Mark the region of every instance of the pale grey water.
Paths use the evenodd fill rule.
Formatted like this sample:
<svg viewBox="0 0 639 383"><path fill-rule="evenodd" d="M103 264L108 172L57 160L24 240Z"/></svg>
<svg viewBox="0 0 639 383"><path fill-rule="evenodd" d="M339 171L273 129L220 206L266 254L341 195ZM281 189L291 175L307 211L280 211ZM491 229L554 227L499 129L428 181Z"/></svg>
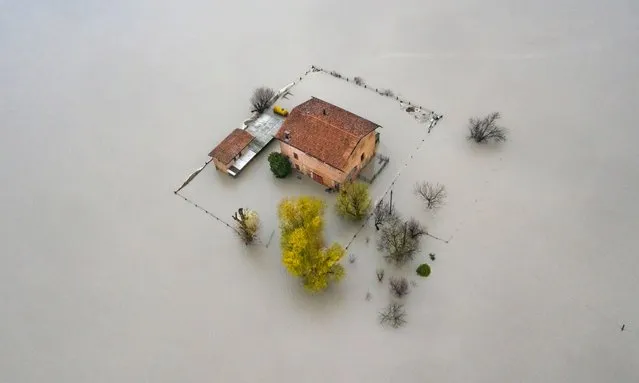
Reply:
<svg viewBox="0 0 639 383"><path fill-rule="evenodd" d="M205 1L86 1L0 1L0 180L0 382L326 382L639 382L639 288L637 247L639 164L635 111L639 93L639 3L632 1L408 1L390 2L351 1L217 2ZM334 68L392 89L445 115L396 190L400 210L419 209L410 191L413 181L429 177L449 186L449 204L433 218L414 210L436 232L454 236L449 246L429 240L427 249L438 253L432 275L407 297L408 325L397 332L379 328L374 317L388 299L373 279L378 255L361 256L344 282L323 296L308 298L282 270L275 245L263 254L246 254L224 228L170 193L190 171L201 165L212 146L246 117L250 88L265 84L279 89L312 64ZM474 148L463 140L466 118L494 110L501 110L512 140L500 148ZM375 295L371 303L363 300L367 289ZM199 192L214 178L208 172ZM313 191L312 184L301 183L300 190Z"/></svg>

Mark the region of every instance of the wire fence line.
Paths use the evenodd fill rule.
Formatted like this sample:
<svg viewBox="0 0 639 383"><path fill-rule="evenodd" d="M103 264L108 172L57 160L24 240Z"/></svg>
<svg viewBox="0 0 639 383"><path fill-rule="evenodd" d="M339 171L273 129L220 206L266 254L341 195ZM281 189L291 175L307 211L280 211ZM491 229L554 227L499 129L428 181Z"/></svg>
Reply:
<svg viewBox="0 0 639 383"><path fill-rule="evenodd" d="M311 66L312 70L324 73L338 79L340 79L353 84L353 85L365 88L378 94L395 100L413 107L418 108L427 112L434 116L438 116L437 120L443 116L437 114L433 111L403 98L401 98L389 89L377 88L369 85L363 82L359 83L355 81L355 77L351 78L347 76L343 76L334 70L330 71L316 66Z"/></svg>
<svg viewBox="0 0 639 383"><path fill-rule="evenodd" d="M375 205L386 197L391 190L394 185L404 169L406 168L414 157L415 153L418 152L425 141L425 138L422 138L417 145L412 153L409 155L395 175L393 179L385 190L381 197L375 202ZM345 250L349 250L348 249L367 224L370 219L374 214L374 210L373 208L364 219L361 226L350 239L348 243L345 248ZM429 129L432 129L437 122L437 120L433 120Z"/></svg>
<svg viewBox="0 0 639 383"><path fill-rule="evenodd" d="M174 194L180 197L185 201L207 214L222 224L226 226L233 231L238 234L240 234L240 233L235 227L231 225L227 222L211 212L203 207L192 201L188 198L177 192L174 192Z"/></svg>
<svg viewBox="0 0 639 383"><path fill-rule="evenodd" d="M212 158L207 161L206 161L204 165L197 169L192 173L189 176L183 183L179 188L174 191L174 194L176 194L188 185L206 166L208 166L213 159Z"/></svg>
<svg viewBox="0 0 639 383"><path fill-rule="evenodd" d="M283 97L311 73L323 73L375 92L381 95L400 102L400 107L402 103L427 111L431 116L427 133L430 133L437 123L443 116L437 114L433 111L418 105L412 102L395 95L392 91L379 88L375 88L363 82L359 83L355 81L355 77L351 78L343 76L335 71L330 71L314 65L312 65L306 71L287 86L281 90L285 90L278 97ZM205 164L190 175L187 179L174 193L190 204L199 209L208 215L235 232L239 234L238 230L227 222L211 212L179 193L184 188L213 160L209 159ZM418 152L425 140L423 137L413 152L407 159L397 173L383 194L380 200L385 198L394 185L402 171L414 157L414 153ZM373 213L372 211L365 218L361 226L351 238L345 248L347 250L368 222ZM270 245L271 236L268 242ZM430 235L438 239L440 238Z"/></svg>

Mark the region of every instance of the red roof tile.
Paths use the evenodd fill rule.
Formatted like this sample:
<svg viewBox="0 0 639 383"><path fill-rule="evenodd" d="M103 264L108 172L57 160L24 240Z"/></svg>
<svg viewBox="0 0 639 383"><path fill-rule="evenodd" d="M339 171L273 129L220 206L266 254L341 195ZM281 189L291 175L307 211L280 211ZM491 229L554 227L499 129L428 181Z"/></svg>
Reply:
<svg viewBox="0 0 639 383"><path fill-rule="evenodd" d="M343 109L319 99L313 98L293 108L276 135L277 139L286 143L309 155L318 159L338 169L346 171L346 167L349 157L361 139L368 134L376 129L378 125ZM288 130L290 139L285 140L285 134Z"/></svg>
<svg viewBox="0 0 639 383"><path fill-rule="evenodd" d="M249 133L241 129L236 129L232 132L210 152L209 156L217 160L226 165L230 163L233 159L236 156L255 138Z"/></svg>

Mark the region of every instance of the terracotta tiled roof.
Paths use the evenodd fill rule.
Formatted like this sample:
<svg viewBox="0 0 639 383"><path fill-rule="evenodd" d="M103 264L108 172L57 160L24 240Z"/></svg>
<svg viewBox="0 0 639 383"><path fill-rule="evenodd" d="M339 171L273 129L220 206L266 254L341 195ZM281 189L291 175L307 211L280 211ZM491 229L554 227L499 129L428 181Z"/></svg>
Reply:
<svg viewBox="0 0 639 383"><path fill-rule="evenodd" d="M361 139L368 134L376 129L378 125L343 109L319 99L313 98L293 108L275 137L305 153L341 170L345 170L349 157ZM285 134L288 130L290 139L285 140Z"/></svg>
<svg viewBox="0 0 639 383"><path fill-rule="evenodd" d="M236 156L255 138L249 133L241 129L236 129L231 133L210 152L209 156L217 160L226 165L230 163L233 159Z"/></svg>

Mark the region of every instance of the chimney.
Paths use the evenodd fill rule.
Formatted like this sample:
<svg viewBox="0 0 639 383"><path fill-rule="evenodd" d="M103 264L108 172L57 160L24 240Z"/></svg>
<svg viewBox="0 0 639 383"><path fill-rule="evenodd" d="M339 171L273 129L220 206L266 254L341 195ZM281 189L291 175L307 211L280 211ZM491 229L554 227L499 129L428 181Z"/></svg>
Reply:
<svg viewBox="0 0 639 383"><path fill-rule="evenodd" d="M290 139L290 131L286 130L284 132L284 139L287 143Z"/></svg>
<svg viewBox="0 0 639 383"><path fill-rule="evenodd" d="M323 115L327 115L326 109L323 109Z"/></svg>

